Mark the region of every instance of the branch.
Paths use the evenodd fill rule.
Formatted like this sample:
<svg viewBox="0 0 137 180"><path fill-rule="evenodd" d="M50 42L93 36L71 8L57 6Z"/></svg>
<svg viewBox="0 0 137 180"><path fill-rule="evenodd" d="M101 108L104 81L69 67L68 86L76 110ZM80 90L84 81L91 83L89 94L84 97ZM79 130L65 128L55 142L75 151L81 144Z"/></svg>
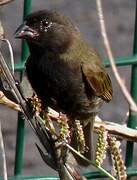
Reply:
<svg viewBox="0 0 137 180"><path fill-rule="evenodd" d="M112 51L110 45L106 31L105 21L104 18L102 6L101 0L96 0L98 15L100 24L102 39L103 37L103 42L108 56L109 58L112 69L112 70L117 81L126 99L129 104L132 111L137 112L137 106L135 102L128 91L127 88L124 83L120 76L116 66L115 63L115 62Z"/></svg>
<svg viewBox="0 0 137 180"><path fill-rule="evenodd" d="M0 104L8 106L8 107L17 111L21 111L21 110L20 106L7 98L1 90L0 92Z"/></svg>
<svg viewBox="0 0 137 180"><path fill-rule="evenodd" d="M14 0L1 0L0 2L0 6L3 5L4 5L13 1Z"/></svg>
<svg viewBox="0 0 137 180"><path fill-rule="evenodd" d="M101 126L104 126L105 127L105 131L106 130L111 134L120 139L125 139L125 140L137 142L137 130L126 127L128 126L118 124L113 122L103 121L97 116L95 122L94 130L97 134Z"/></svg>
<svg viewBox="0 0 137 180"><path fill-rule="evenodd" d="M96 117L95 121L94 130L97 134L99 130L100 128L100 127L104 126L107 131L111 134L115 136L120 139L125 139L125 140L137 142L137 130L132 129L125 126L126 125L121 125L113 122L103 121L97 116ZM2 104L8 106L8 107L17 111L21 111L21 109L19 105L10 100L4 95L2 91L0 91L0 104ZM59 117L59 113L50 108L49 109L49 113L48 113L51 119L56 120L56 122Z"/></svg>

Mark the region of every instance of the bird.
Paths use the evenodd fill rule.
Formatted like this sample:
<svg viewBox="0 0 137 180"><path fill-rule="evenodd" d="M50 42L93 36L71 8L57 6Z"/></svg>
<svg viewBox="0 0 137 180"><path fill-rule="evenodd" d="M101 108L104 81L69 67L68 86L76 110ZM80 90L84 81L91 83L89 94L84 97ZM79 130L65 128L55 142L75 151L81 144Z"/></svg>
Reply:
<svg viewBox="0 0 137 180"><path fill-rule="evenodd" d="M44 108L50 107L59 112L66 114L73 124L74 120L79 120L83 126L83 130L85 138L86 145L89 150L84 152L83 155L89 159L93 159L93 132L95 116L99 113L100 108L104 102L108 102L112 100L113 94L112 85L111 80L102 63L100 55L85 41L77 26L73 23L71 19L60 12L45 9L30 13L16 31L15 37L26 40L29 48L30 54L26 62L26 71L27 77L33 89L39 97ZM78 160L81 165L86 164L79 160ZM74 137L73 146L75 146L75 135Z"/></svg>

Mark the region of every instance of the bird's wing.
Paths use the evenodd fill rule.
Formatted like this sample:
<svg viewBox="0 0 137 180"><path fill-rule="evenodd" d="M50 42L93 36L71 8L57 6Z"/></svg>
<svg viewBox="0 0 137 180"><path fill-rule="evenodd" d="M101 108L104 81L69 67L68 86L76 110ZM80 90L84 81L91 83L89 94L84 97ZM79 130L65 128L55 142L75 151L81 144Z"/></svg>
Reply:
<svg viewBox="0 0 137 180"><path fill-rule="evenodd" d="M112 98L112 86L111 81L108 75L105 71L104 68L97 63L86 62L82 62L82 63L81 67L85 83L85 84L91 88L92 93L94 93L94 95L99 97L103 99L104 101L109 102Z"/></svg>

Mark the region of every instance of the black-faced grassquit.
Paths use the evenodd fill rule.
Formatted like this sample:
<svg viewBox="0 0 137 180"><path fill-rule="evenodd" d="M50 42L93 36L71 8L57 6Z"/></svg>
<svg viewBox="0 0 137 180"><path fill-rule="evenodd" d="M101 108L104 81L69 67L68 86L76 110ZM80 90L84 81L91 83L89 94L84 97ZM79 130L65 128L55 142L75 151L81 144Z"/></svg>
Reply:
<svg viewBox="0 0 137 180"><path fill-rule="evenodd" d="M65 16L58 12L49 10L42 10L31 14L26 17L23 24L17 29L16 34L17 38L25 39L29 45L30 55L26 63L26 71L28 79L32 87L35 91L38 96L41 100L44 108L50 107L60 112L65 113L72 122L76 119L80 120L84 127L84 132L86 144L89 150L83 154L89 159L93 159L92 154L92 134L95 115L97 114L103 101L108 102L112 99L112 88L111 81L101 62L100 57L83 39L77 27L73 24L69 18ZM75 141L72 140L72 145L75 146Z"/></svg>

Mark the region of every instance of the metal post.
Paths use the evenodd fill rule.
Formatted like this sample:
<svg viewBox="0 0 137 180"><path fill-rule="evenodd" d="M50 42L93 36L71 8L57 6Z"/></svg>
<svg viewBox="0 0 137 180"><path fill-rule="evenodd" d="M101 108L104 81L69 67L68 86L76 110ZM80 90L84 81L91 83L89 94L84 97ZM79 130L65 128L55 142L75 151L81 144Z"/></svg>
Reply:
<svg viewBox="0 0 137 180"><path fill-rule="evenodd" d="M15 161L14 174L15 176L20 175L21 175L22 171L23 163L24 147L24 139L25 131L24 133L25 129L25 123L21 116L21 112L20 114L19 112L18 117L17 132L16 137L17 135L16 140L16 148ZM23 41L22 45L22 49L21 60L23 63L27 58L29 53L28 48L26 42ZM31 9L31 0L24 0L24 10L23 19L30 13ZM22 72L21 70L21 74L20 78L22 79Z"/></svg>
<svg viewBox="0 0 137 180"><path fill-rule="evenodd" d="M137 101L137 65L132 65L131 83L131 92L132 96L136 103ZM132 165L133 159L133 155L134 143L130 142L127 143L126 159L126 166L129 167ZM134 41L133 54L136 55L137 55L137 0L136 2L136 8L135 23ZM130 115L128 123L128 127L130 127L134 129L136 128L137 124L137 115L135 113L131 112L130 111Z"/></svg>

